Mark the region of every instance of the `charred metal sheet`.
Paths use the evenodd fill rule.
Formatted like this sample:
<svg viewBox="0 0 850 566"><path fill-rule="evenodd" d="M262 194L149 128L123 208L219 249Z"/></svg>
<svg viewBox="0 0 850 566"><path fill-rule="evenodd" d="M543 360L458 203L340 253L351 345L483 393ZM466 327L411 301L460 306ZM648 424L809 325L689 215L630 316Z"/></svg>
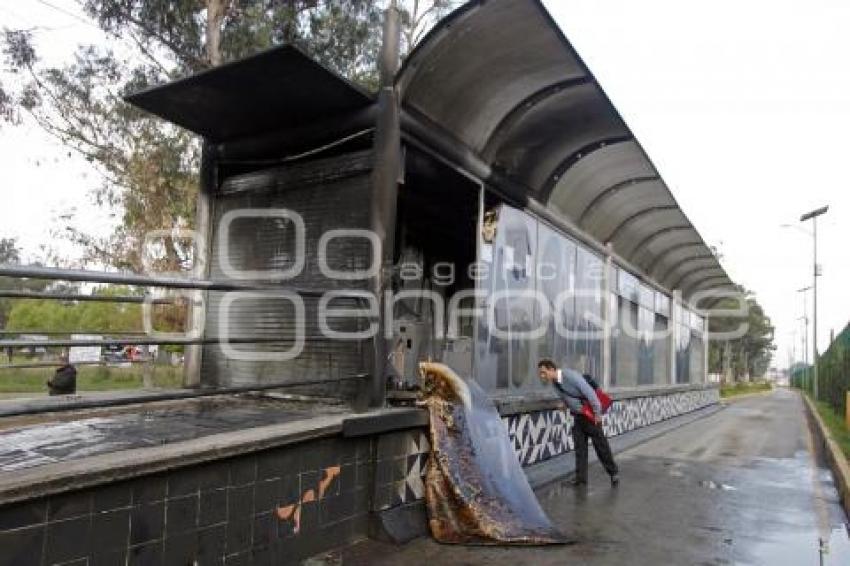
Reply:
<svg viewBox="0 0 850 566"><path fill-rule="evenodd" d="M465 381L444 364L424 362L419 365L422 377L422 398L420 403L429 410L431 451L426 472L426 497L431 533L438 542L448 543L534 545L566 543L566 539L554 527L540 506L516 457L505 427L494 405L485 392L473 381Z"/></svg>
<svg viewBox="0 0 850 566"><path fill-rule="evenodd" d="M369 201L372 152L359 153L259 170L223 180L212 223L217 227L211 244L210 273L213 278L228 280L279 282L268 278L272 272L282 273L297 267L299 252L296 247L295 224L289 217L259 217L253 209L284 209L297 211L304 225L304 256L317 258L320 237L332 229L368 229L370 212L361 203ZM263 338L292 337L300 332L305 339L304 349L296 360L288 360L286 354L296 343L291 339L277 343L239 346L236 353L218 345L204 348L201 376L202 384L221 387L293 381L306 374L329 380L330 385L308 389L311 393L347 398L353 395L355 383L330 383L341 376L367 372L363 353L368 344L353 340L334 340L323 333L319 325L319 297L304 297L300 315L295 302L286 297L246 293L239 295L211 292L207 303L206 330L208 334L241 336L246 333ZM368 269L373 260L369 240L348 238L328 247L327 264L334 269L351 271ZM345 291L365 291L368 283L364 280L349 281L326 277L316 261L309 261L285 280L299 288ZM366 323L361 319L347 319L333 325L334 330L350 332ZM345 296L333 301L333 308L357 308L359 303ZM233 219L226 225L221 222L226 214Z"/></svg>
<svg viewBox="0 0 850 566"><path fill-rule="evenodd" d="M335 115L342 115L367 107L373 103L372 97L358 87L324 67L294 47L287 45L273 48L250 57L130 95L125 99L130 103L215 142L219 142L298 127Z"/></svg>

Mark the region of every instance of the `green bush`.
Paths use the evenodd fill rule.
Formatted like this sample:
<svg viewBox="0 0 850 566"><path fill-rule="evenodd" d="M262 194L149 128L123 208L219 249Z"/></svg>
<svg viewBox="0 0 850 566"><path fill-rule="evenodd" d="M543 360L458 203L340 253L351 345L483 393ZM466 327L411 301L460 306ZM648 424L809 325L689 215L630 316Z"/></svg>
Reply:
<svg viewBox="0 0 850 566"><path fill-rule="evenodd" d="M845 414L847 393L850 389L850 348L847 343L850 339L850 325L831 345L829 349L818 358L818 400L828 403L839 416ZM803 368L792 375L791 382L792 386L802 389L813 397L814 393L813 379L814 375L812 368Z"/></svg>

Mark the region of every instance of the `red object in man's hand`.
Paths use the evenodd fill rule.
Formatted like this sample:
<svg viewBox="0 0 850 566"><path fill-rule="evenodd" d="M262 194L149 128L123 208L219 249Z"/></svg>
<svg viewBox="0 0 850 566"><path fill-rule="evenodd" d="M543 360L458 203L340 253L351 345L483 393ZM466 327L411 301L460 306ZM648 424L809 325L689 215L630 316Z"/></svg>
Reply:
<svg viewBox="0 0 850 566"><path fill-rule="evenodd" d="M597 417L594 413L592 408L588 401L584 400L582 402L582 409L581 414L593 422L601 425L602 417L609 409L613 402L610 396L599 387L595 391L601 407L601 414Z"/></svg>

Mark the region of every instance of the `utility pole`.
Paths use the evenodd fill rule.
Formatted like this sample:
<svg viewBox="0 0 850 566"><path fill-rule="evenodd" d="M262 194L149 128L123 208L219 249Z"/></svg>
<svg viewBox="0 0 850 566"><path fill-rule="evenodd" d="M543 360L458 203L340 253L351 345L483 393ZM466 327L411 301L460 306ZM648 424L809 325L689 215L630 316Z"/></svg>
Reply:
<svg viewBox="0 0 850 566"><path fill-rule="evenodd" d="M827 212L829 207L825 206L805 214L800 217L800 221L803 222L811 219L813 223L813 230L812 234L813 238L813 358L812 362L813 370L813 393L815 401L819 400L818 373L817 317L818 313L817 306L817 279L820 273L817 261L817 217Z"/></svg>

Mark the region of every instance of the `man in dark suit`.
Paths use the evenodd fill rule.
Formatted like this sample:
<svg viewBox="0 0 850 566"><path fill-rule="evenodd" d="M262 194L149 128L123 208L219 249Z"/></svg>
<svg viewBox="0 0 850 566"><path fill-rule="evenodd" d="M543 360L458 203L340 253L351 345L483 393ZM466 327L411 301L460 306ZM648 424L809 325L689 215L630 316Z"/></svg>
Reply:
<svg viewBox="0 0 850 566"><path fill-rule="evenodd" d="M552 384L557 394L565 402L565 407L573 417L572 435L575 447L576 473L573 485L586 485L588 474L588 438L592 441L597 457L609 475L612 486L616 487L619 483L618 467L614 460L610 447L602 427L602 411L600 402L594 389L582 375L571 369L559 370L551 359L541 359L537 365L540 379ZM594 416L592 420L582 413L582 401L587 401L593 411Z"/></svg>

